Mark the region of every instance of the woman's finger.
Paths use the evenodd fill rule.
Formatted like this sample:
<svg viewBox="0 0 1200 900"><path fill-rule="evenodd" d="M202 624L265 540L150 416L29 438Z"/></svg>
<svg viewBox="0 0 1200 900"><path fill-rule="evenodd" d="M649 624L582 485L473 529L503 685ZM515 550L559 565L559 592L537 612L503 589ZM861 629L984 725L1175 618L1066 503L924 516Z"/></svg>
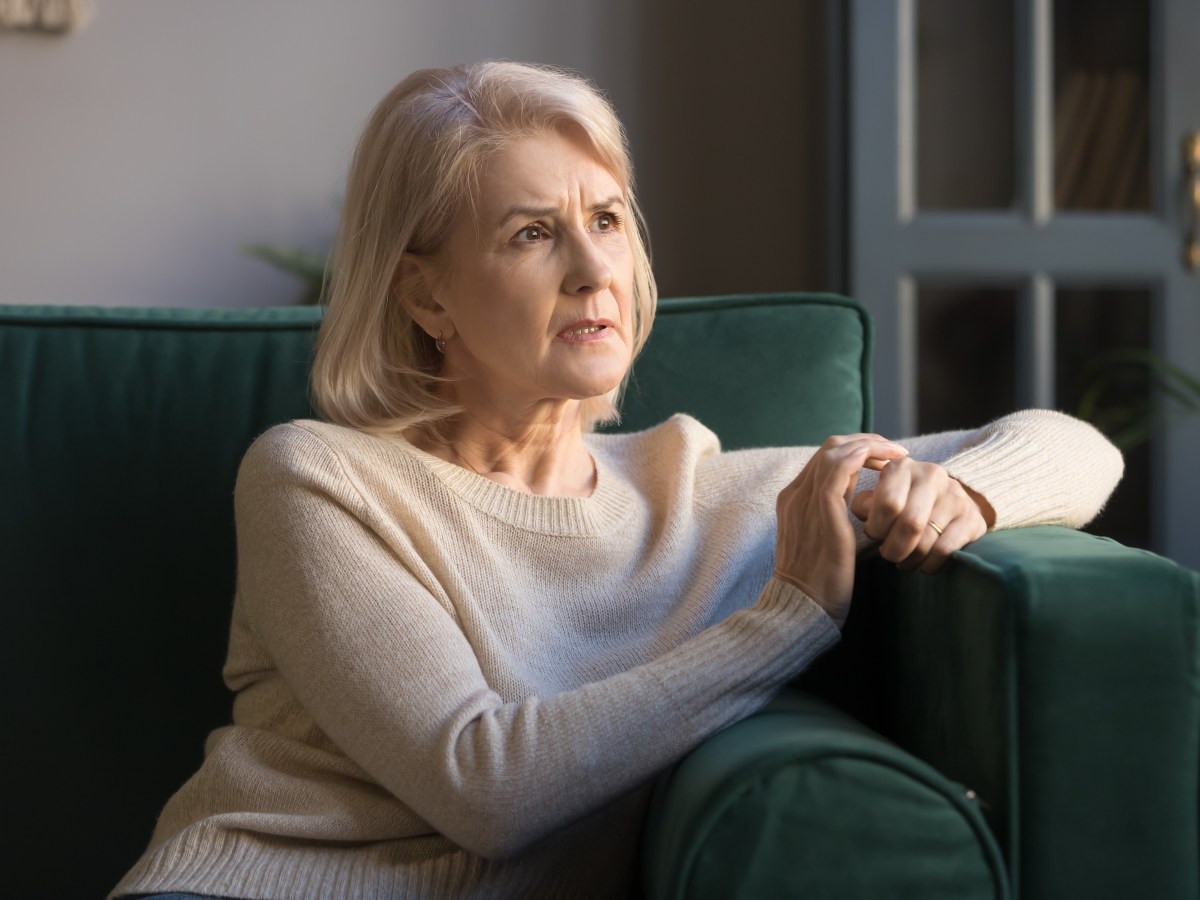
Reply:
<svg viewBox="0 0 1200 900"><path fill-rule="evenodd" d="M919 568L923 571L936 571L955 548L952 545L957 533L954 523L958 520L951 520L949 525L943 525L937 521L936 515L931 515L911 552L897 566L903 571L911 571Z"/></svg>
<svg viewBox="0 0 1200 900"><path fill-rule="evenodd" d="M877 471L882 471L888 464L892 460L876 457L869 457L864 464L864 468L871 469Z"/></svg>
<svg viewBox="0 0 1200 900"><path fill-rule="evenodd" d="M866 536L881 542L881 551L890 561L902 561L910 552L919 527L925 523L919 517L932 509L933 499L920 493L915 496L918 506L914 508L913 476L915 469L905 460L899 460L883 468L873 494L870 513L864 524Z"/></svg>
<svg viewBox="0 0 1200 900"><path fill-rule="evenodd" d="M866 522L869 517L874 496L874 490L865 490L857 493L851 498L850 507L851 513L862 522Z"/></svg>
<svg viewBox="0 0 1200 900"><path fill-rule="evenodd" d="M793 482L781 491L777 501L776 574L806 591L838 621L843 621L850 601L856 551L855 536L846 512L846 503L865 464L872 459L897 460L908 454L904 448L877 436L861 435L831 438L816 452Z"/></svg>
<svg viewBox="0 0 1200 900"><path fill-rule="evenodd" d="M845 436L831 436L813 455L793 480L792 485L797 484L806 479L812 479L832 465L836 465L840 461L852 456L858 457L857 467L864 466L875 469L880 469L890 461L907 456L907 449L898 444L874 435L849 435Z"/></svg>
<svg viewBox="0 0 1200 900"><path fill-rule="evenodd" d="M881 469L894 459L901 459L907 452L902 447L887 442L863 441L845 445L830 455L838 473L830 487L832 491L840 484L843 503L850 500L857 485L859 476L863 468Z"/></svg>
<svg viewBox="0 0 1200 900"><path fill-rule="evenodd" d="M982 515L971 499L953 490L935 507L928 524L929 533L906 562L905 568L919 568L924 574L932 574L941 569L953 553L981 537L986 533L988 526Z"/></svg>
<svg viewBox="0 0 1200 900"><path fill-rule="evenodd" d="M975 496L937 464L900 459L885 465L875 489L858 494L851 502L851 511L863 521L867 536L879 541L879 554L903 570L919 570L929 573L939 570L952 553L985 534L990 526L983 506Z"/></svg>
<svg viewBox="0 0 1200 900"><path fill-rule="evenodd" d="M836 435L830 435L822 445L822 447L834 447L857 441L881 442L894 445L895 443L880 435L873 433L852 433L854 434Z"/></svg>
<svg viewBox="0 0 1200 900"><path fill-rule="evenodd" d="M918 560L916 566L924 574L932 574L940 570L953 552L965 545L969 541L961 539L963 529L956 518L945 526L942 533L938 535L925 554L923 559Z"/></svg>

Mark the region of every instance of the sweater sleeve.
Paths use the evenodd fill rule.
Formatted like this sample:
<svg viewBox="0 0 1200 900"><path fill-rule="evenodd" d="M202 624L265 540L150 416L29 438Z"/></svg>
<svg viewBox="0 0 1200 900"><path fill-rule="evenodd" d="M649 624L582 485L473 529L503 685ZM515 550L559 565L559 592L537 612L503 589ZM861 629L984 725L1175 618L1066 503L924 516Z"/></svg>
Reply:
<svg viewBox="0 0 1200 900"><path fill-rule="evenodd" d="M996 529L1042 524L1054 524L1077 528L1087 525L1101 510L1124 473L1121 453L1093 426L1057 411L1035 409L1012 413L978 429L929 435L900 441L916 459L942 463L949 474L987 499L996 512ZM872 486L874 478L864 479L863 487Z"/></svg>
<svg viewBox="0 0 1200 900"><path fill-rule="evenodd" d="M238 593L248 624L298 703L344 754L441 834L482 856L506 856L640 785L712 733L760 707L774 691L837 640L838 629L812 600L787 583L771 580L756 603L646 664L567 692L506 703L489 685L452 608L437 596L419 560L385 544L372 524L373 508L363 500L331 450L312 434L285 426L260 439L244 460L236 491L239 566Z"/></svg>

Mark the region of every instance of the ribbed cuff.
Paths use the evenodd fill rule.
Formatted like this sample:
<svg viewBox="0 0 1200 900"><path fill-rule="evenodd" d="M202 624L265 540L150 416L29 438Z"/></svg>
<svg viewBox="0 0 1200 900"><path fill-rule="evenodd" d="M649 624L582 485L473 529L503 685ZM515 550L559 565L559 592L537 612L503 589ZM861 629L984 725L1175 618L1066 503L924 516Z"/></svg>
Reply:
<svg viewBox="0 0 1200 900"><path fill-rule="evenodd" d="M1029 410L1007 416L985 428L981 442L947 459L943 464L949 474L987 499L996 513L995 529L1017 527L1037 523L1081 527L1097 514L1120 477L1124 465L1118 450L1090 425L1050 410Z"/></svg>

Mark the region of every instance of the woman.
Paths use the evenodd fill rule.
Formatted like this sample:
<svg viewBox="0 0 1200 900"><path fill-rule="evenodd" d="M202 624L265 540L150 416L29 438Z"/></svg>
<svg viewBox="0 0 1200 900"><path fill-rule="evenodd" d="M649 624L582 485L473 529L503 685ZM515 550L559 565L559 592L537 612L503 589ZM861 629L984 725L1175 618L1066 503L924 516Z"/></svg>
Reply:
<svg viewBox="0 0 1200 900"><path fill-rule="evenodd" d="M631 436L591 434L594 423L613 417L625 377L651 326L655 298L621 129L610 107L587 83L561 72L505 62L412 74L381 102L366 128L352 166L328 309L314 366L314 394L329 422L301 421L272 429L247 452L236 490L239 578L225 678L235 693L234 724L211 735L203 767L168 804L146 853L113 895L176 891L242 898L488 897L625 897L631 892L636 840L651 778L713 732L748 715L837 640L850 603L856 550L875 542L886 559L929 572L988 528L1042 522L1080 525L1097 512L1121 474L1120 456L1093 428L1052 412L1017 413L981 430L894 443L874 434L833 437L820 448L721 453L713 433L684 415Z"/></svg>

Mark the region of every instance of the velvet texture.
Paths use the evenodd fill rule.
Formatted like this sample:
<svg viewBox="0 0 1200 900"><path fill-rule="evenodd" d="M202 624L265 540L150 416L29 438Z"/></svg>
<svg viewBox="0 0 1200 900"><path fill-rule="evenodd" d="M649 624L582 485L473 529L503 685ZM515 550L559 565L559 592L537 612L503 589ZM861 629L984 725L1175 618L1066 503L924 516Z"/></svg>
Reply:
<svg viewBox="0 0 1200 900"><path fill-rule="evenodd" d="M880 564L880 589L864 609L879 669L878 723L894 740L950 776L974 787L988 804L988 817L1006 853L1015 893L1025 900L1071 897L1149 897L1168 900L1200 897L1197 763L1200 758L1200 576L1152 554L1063 528L1043 527L991 534L969 546L940 578L908 577Z"/></svg>
<svg viewBox="0 0 1200 900"><path fill-rule="evenodd" d="M677 412L690 413L719 435L724 449L771 446L798 446L819 443L831 434L864 431L871 425L871 324L862 308L844 298L826 294L784 295L749 295L663 301L646 350L637 361L623 405L621 430L634 430L654 425Z"/></svg>
<svg viewBox="0 0 1200 900"><path fill-rule="evenodd" d="M311 308L244 312L0 307L0 569L10 651L0 655L6 746L2 775L9 822L5 879L12 896L102 897L143 850L163 802L200 763L205 734L230 716L231 698L220 679L228 632L234 569L232 490L238 461L254 437L272 423L310 414L305 387L317 317Z"/></svg>
<svg viewBox="0 0 1200 900"><path fill-rule="evenodd" d="M1001 856L973 801L962 788L834 708L795 691L782 693L766 710L707 741L659 783L647 828L645 882L647 896L656 900L718 900L797 897L836 900L1001 900L1008 897Z"/></svg>

